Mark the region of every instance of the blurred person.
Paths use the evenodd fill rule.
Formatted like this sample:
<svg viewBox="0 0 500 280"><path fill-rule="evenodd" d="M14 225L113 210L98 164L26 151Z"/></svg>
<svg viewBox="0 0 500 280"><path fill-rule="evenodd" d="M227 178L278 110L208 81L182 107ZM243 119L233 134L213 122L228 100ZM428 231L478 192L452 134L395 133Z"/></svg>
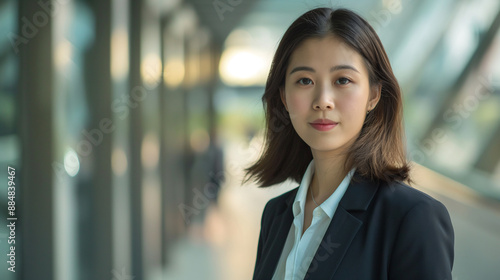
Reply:
<svg viewBox="0 0 500 280"><path fill-rule="evenodd" d="M275 54L262 99L266 110L266 127L264 152L256 163L247 168L244 182L256 177L259 187L268 187L292 179L301 185L268 201L263 211L253 279L399 279L412 280L451 279L454 257L454 230L447 210L442 203L422 192L411 187L410 166L405 152L401 91L381 41L369 23L354 12L344 9L317 8L305 13L293 22L283 36Z"/></svg>
<svg viewBox="0 0 500 280"><path fill-rule="evenodd" d="M222 186L225 181L224 164L224 151L222 147L216 141L211 141L208 151L209 172L209 186L213 188L212 193L214 194L209 197L211 202L214 206L218 205L219 196L220 192Z"/></svg>

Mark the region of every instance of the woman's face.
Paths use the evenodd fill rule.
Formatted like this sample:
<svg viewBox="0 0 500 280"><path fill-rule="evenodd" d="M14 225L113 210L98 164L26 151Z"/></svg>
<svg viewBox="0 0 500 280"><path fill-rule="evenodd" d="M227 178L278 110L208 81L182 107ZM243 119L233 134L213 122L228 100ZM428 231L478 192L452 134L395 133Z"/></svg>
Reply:
<svg viewBox="0 0 500 280"><path fill-rule="evenodd" d="M314 155L327 152L335 154L348 148L356 139L360 132L366 116L367 111L374 108L380 97L380 87L374 87L371 91L369 83L369 76L362 57L342 41L331 35L321 39L315 38L307 39L292 53L286 73L285 87L281 89L281 98L290 116L292 124L297 133L310 147ZM333 124L328 125L314 124L322 120Z"/></svg>

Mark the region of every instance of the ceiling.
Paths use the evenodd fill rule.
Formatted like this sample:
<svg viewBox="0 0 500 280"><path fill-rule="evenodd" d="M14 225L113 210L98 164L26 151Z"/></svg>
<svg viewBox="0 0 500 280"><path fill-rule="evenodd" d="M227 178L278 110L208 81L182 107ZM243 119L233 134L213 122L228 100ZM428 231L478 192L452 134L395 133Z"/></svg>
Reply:
<svg viewBox="0 0 500 280"><path fill-rule="evenodd" d="M337 0L332 0L328 1L322 0L223 0L188 0L186 2L191 4L199 17L200 23L208 28L212 33L214 39L218 42L222 44L231 31L236 28L250 28L254 26L266 27L275 30L279 33L283 33L290 24L299 16L303 13L311 9L319 7L345 7L366 15L370 10L381 5L382 0L363 0L359 1Z"/></svg>

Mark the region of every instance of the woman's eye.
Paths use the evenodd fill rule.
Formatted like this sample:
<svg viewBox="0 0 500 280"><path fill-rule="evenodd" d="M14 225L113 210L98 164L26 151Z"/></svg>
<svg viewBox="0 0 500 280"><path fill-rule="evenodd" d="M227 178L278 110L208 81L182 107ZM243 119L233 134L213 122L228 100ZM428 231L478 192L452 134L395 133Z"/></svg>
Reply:
<svg viewBox="0 0 500 280"><path fill-rule="evenodd" d="M349 83L351 81L347 78L344 77L339 79L334 83L341 85L345 85Z"/></svg>
<svg viewBox="0 0 500 280"><path fill-rule="evenodd" d="M312 84L312 80L308 78L300 78L302 79L298 80L298 83L302 85L308 85Z"/></svg>

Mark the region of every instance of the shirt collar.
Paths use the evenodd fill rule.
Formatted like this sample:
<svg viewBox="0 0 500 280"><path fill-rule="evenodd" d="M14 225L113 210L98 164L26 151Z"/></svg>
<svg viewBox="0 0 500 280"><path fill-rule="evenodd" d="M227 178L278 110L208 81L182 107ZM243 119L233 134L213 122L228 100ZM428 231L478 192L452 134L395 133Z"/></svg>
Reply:
<svg viewBox="0 0 500 280"><path fill-rule="evenodd" d="M307 195L308 187L309 186L312 179L312 177L314 173L314 158L309 164L303 176L298 190L293 204L293 213L295 217L302 213L304 208L305 208L305 203Z"/></svg>
<svg viewBox="0 0 500 280"><path fill-rule="evenodd" d="M309 164L304 174L299 187L292 207L294 216L295 217L299 216L304 211L307 194L314 172L315 165L314 164L314 158ZM347 174L332 195L326 200L318 206L328 215L331 220L341 199L345 193L355 172L355 168L352 168Z"/></svg>

